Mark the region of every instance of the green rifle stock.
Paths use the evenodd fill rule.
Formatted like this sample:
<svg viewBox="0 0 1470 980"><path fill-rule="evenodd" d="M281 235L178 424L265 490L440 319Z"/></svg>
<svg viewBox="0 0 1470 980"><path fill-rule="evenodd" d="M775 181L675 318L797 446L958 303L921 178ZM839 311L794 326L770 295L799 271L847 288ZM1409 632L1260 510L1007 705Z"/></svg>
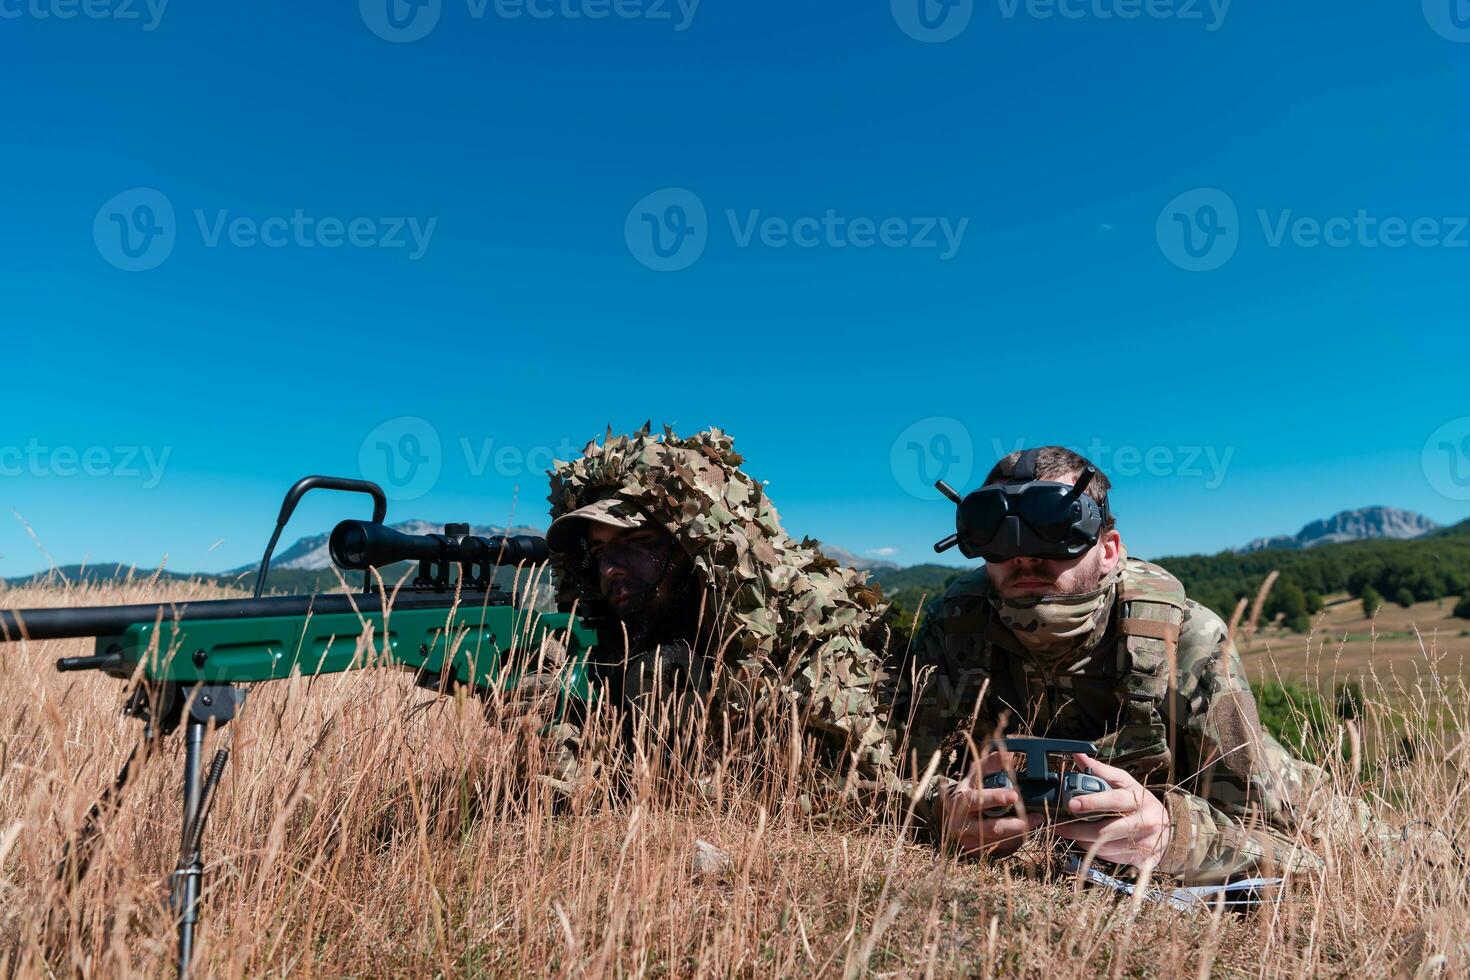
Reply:
<svg viewBox="0 0 1470 980"><path fill-rule="evenodd" d="M59 659L58 671L99 670L122 680L136 680L124 709L145 723L143 742L185 726L184 810L179 863L173 877L172 902L179 921L178 973L184 978L190 970L203 867L201 837L229 751L220 748L205 775L201 751L207 726L227 724L245 701L240 685L387 666L411 669L422 686L442 692L461 686L480 694L514 689L546 639L553 635L564 651L557 677L556 715L593 694L587 668L597 632L571 615L521 608L516 597L493 582L497 566L543 563L547 557L545 541L531 536L477 537L463 524L446 525L444 534L406 535L384 526L386 496L376 484L352 479L312 476L299 480L288 492L259 568L254 598L97 607L0 610L0 641L93 637L93 655ZM368 494L375 500L372 521L341 521L330 537L332 557L338 567L365 572L360 595L262 596L273 550L302 495L315 488ZM135 747L115 780L94 805L61 861L60 873L79 882L101 815L126 787L139 749ZM373 590L371 570L402 561L419 562L413 583L387 593Z"/></svg>

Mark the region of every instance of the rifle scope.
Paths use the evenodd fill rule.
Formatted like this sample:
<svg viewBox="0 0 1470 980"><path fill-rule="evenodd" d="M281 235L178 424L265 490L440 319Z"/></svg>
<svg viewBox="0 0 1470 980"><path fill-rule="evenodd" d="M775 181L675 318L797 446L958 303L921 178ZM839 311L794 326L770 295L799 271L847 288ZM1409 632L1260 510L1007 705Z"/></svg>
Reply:
<svg viewBox="0 0 1470 980"><path fill-rule="evenodd" d="M505 565L546 562L550 556L545 538L528 535L499 535L484 537L470 535L468 524L447 524L444 534L406 534L376 522L345 519L335 527L329 538L329 549L333 561L344 570L355 570L386 566L403 561L446 563Z"/></svg>

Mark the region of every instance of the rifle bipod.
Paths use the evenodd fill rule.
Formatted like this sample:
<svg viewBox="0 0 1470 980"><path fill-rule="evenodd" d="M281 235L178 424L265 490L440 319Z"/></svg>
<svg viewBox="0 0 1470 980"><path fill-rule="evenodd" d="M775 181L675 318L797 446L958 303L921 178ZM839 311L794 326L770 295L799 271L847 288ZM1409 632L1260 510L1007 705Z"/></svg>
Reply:
<svg viewBox="0 0 1470 980"><path fill-rule="evenodd" d="M103 811L115 808L131 777L138 754L144 744L171 734L183 721L186 730L180 853L178 863L170 878L170 905L178 921L178 977L188 978L193 951L195 929L199 921L199 907L203 872L202 835L229 755L228 748L217 749L206 776L201 765L205 732L211 722L219 729L233 719L246 694L232 684L161 684L136 687L123 710L144 722L145 731L138 745L132 750L113 783L92 806L77 833L64 852L57 875L75 885L85 875Z"/></svg>

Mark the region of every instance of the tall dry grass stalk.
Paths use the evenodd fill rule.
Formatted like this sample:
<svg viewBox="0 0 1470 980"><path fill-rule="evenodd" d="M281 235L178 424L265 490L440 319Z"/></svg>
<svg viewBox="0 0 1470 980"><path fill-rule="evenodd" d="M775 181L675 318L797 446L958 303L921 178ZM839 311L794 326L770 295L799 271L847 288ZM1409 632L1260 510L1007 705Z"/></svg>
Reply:
<svg viewBox="0 0 1470 980"><path fill-rule="evenodd" d="M1357 975L1424 975L1465 970L1467 902L1464 870L1367 852L1346 833L1328 842L1331 873L1292 888L1281 903L1247 916L1130 904L1055 873L1041 845L996 866L946 857L899 834L900 815L876 821L810 787L804 776L812 752L775 719L766 736L724 731L708 713L642 720L636 747L560 802L542 779L555 748L541 732L546 705L533 697L435 698L398 672L370 671L257 686L238 719L215 737L230 739L233 755L206 837L207 873L197 970L210 976L892 976ZM118 715L122 685L98 675L56 675L54 658L84 652L82 640L0 646L0 975L167 975L175 952L164 883L179 849L180 752L176 737L146 761L118 810L106 817L91 870L76 889L55 881L54 868L64 846L135 740L139 725ZM1398 823L1420 818L1466 839L1465 689L1431 673L1409 683L1375 681L1356 733L1340 728L1316 746L1342 784ZM0 590L0 605L15 607L217 597L203 585L139 582L119 586ZM588 724L589 750L609 754L618 743L611 719L596 712ZM694 871L695 839L710 841L731 856L723 870Z"/></svg>

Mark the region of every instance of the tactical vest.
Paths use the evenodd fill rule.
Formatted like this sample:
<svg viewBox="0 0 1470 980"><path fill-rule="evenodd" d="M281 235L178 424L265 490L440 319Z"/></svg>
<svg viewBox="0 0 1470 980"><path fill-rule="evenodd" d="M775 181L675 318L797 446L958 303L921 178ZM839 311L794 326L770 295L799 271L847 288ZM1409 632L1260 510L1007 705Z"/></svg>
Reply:
<svg viewBox="0 0 1470 980"><path fill-rule="evenodd" d="M1170 744L1165 702L1173 683L1186 598L1180 581L1158 566L1129 557L1117 588L1111 623L1102 642L1092 650L1050 669L1041 664L1000 624L990 603L989 585L980 574L958 581L945 596L942 620L946 661L951 669L962 666L966 675L990 679L989 691L975 721L980 726L992 724L1005 712L1009 715L1007 730L1039 735L1089 739L1097 744L1100 758L1127 770L1146 782L1172 781ZM1076 713L1088 708L1092 721L1079 730L1048 728L1073 701ZM973 731L977 740L990 735L990 731Z"/></svg>

